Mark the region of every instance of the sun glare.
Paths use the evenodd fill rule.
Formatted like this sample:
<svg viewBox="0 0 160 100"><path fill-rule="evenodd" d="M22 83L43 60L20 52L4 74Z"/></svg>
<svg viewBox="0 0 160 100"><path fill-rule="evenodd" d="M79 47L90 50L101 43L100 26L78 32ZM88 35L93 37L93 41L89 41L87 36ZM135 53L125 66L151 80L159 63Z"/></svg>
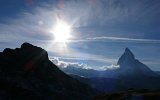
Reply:
<svg viewBox="0 0 160 100"><path fill-rule="evenodd" d="M63 42L63 43L67 42L70 37L72 36L70 34L71 30L70 24L69 26L67 23L66 23L62 21L59 21L55 27L54 26L53 34L56 42Z"/></svg>

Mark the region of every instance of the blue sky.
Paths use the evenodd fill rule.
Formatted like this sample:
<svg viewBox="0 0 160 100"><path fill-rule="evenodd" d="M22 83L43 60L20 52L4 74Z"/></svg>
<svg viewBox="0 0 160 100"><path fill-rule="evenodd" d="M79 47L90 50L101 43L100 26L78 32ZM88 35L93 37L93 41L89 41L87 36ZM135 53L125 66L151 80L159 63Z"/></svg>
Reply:
<svg viewBox="0 0 160 100"><path fill-rule="evenodd" d="M24 0L0 0L0 51L3 51L3 49L8 47L12 48L19 47L21 43L25 42L29 42L42 47L48 51L50 58L57 57L61 60L66 62L70 62L83 63L89 66L96 68L103 66L109 66L116 63L118 59L124 51L126 47L130 48L131 50L140 61L147 65L154 70L160 70L160 30L160 0L44 0ZM56 24L56 19L57 17L61 19L71 25L72 25L72 30L71 34L73 38L68 42L64 45L60 43L51 42L55 39L51 36L53 35L49 30L53 28Z"/></svg>

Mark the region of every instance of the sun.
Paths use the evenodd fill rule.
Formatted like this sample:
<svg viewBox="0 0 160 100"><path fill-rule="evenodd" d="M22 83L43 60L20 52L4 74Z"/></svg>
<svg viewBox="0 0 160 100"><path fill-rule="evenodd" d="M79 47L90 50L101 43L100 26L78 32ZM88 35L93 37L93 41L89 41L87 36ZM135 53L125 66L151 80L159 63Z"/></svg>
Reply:
<svg viewBox="0 0 160 100"><path fill-rule="evenodd" d="M70 37L71 39L71 33L70 35L71 31L71 26L66 23L63 21L58 21L56 26L54 27L53 32L54 37L56 42L63 42L63 43L67 42Z"/></svg>

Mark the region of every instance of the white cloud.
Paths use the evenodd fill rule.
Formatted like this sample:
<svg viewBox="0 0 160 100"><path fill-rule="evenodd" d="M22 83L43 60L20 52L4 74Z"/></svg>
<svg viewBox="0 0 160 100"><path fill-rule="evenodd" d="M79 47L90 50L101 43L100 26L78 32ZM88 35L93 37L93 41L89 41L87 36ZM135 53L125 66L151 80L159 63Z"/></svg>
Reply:
<svg viewBox="0 0 160 100"><path fill-rule="evenodd" d="M114 64L109 65L111 66L103 66L98 69L101 70L108 70L113 69L117 69L121 66Z"/></svg>
<svg viewBox="0 0 160 100"><path fill-rule="evenodd" d="M60 61L58 57L53 57L55 58L49 59L60 68L72 67L86 69L91 69L93 68L89 66L85 64L80 63L82 64L78 63L74 62L76 63L70 62L66 62L61 60Z"/></svg>
<svg viewBox="0 0 160 100"><path fill-rule="evenodd" d="M93 67L89 66L86 64L80 63L82 64L78 63L68 63L67 67L72 67L84 69L95 69Z"/></svg>
<svg viewBox="0 0 160 100"><path fill-rule="evenodd" d="M102 36L100 37L95 37L85 39L88 40L93 41L91 40L96 41L101 41L108 40L121 41L125 41L136 42L149 43L160 43L160 40L148 39L143 39L131 38L117 37L112 37Z"/></svg>
<svg viewBox="0 0 160 100"><path fill-rule="evenodd" d="M61 61L60 62L59 58L55 57L51 59L50 59L54 64L61 68L66 68L68 64L67 62Z"/></svg>
<svg viewBox="0 0 160 100"><path fill-rule="evenodd" d="M111 64L113 65L107 66L102 66L95 68L92 67L86 64L76 62L72 63L74 62L66 62L61 60L60 61L58 57L53 57L55 58L49 59L61 69L69 67L78 68L83 69L87 69L85 70L89 69L100 70L102 71L105 70L115 69L119 68L119 65Z"/></svg>

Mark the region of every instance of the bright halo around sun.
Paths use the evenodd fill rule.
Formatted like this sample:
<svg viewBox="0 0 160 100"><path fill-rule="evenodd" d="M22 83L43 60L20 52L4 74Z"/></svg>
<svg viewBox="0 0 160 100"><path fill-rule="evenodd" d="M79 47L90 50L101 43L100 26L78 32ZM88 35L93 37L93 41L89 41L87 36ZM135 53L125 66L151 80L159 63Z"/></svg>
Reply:
<svg viewBox="0 0 160 100"><path fill-rule="evenodd" d="M70 32L71 34L71 29L70 25L69 25L63 21L58 21L57 25L54 27L53 32L54 37L56 42L60 42L65 43L67 42L70 37L71 39L71 35Z"/></svg>

